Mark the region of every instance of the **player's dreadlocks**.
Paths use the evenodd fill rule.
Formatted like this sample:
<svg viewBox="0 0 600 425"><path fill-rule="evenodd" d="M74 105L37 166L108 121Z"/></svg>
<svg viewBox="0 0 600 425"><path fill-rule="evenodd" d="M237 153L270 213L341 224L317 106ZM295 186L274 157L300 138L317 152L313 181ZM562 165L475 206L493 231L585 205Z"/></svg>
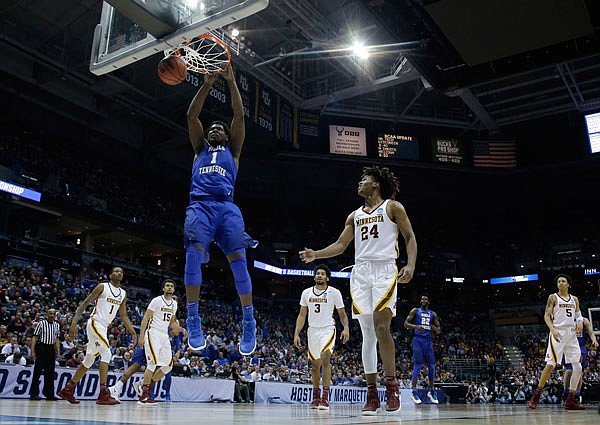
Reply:
<svg viewBox="0 0 600 425"><path fill-rule="evenodd" d="M399 190L399 180L389 168L376 166L372 166L370 167L364 167L363 170L362 177L371 176L373 180L379 183L380 187L380 192L383 199L394 199Z"/></svg>

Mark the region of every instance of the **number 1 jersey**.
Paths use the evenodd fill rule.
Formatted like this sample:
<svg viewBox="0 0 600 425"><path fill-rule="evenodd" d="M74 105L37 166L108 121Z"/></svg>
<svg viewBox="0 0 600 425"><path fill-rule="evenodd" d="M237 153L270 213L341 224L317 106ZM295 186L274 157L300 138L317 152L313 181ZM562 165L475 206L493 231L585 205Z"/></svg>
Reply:
<svg viewBox="0 0 600 425"><path fill-rule="evenodd" d="M190 188L190 203L205 199L209 199L221 201L226 200L233 201L234 186L238 171L231 151L228 146L211 146L206 142L200 153L194 160Z"/></svg>

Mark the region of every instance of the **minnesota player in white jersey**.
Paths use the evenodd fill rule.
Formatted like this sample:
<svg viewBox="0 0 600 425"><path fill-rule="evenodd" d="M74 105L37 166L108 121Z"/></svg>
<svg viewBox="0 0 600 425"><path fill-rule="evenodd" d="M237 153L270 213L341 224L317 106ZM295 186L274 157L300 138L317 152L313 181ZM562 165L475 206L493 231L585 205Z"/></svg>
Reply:
<svg viewBox="0 0 600 425"><path fill-rule="evenodd" d="M75 386L81 379L92 365L99 354L100 358L99 372L100 382L100 392L96 403L103 405L120 404L110 394L106 386L109 363L112 357L107 336L107 328L114 319L118 311L123 323L135 342L137 335L127 315L126 293L120 286L124 275L122 267L113 267L109 277L110 281L98 284L77 309L72 321L67 339L72 341L77 331L78 323L87 306L95 302L94 309L87 322L87 333L88 341L85 358L73 377L63 389L59 392L59 396L73 404L79 403L74 394Z"/></svg>
<svg viewBox="0 0 600 425"><path fill-rule="evenodd" d="M581 332L583 327L583 321L577 297L569 294L572 279L567 274L560 274L554 279L559 291L548 296L544 319L550 331L545 359L546 365L541 375L537 389L529 402L528 406L532 409L536 408L545 385L557 363L564 357L566 363L572 363L572 374L569 394L564 406L566 410L584 410L586 409L575 401L574 394L582 372L581 361L581 352L577 338L577 333Z"/></svg>
<svg viewBox="0 0 600 425"><path fill-rule="evenodd" d="M331 271L324 263L315 267L315 275L314 279L315 285L303 291L300 301L300 311L296 321L294 337L294 343L296 347L301 348L300 332L303 328L308 314L308 329L307 333L308 345L308 354L312 364L311 372L313 387L313 399L310 409L329 410L329 394L331 378L331 370L330 357L335 344L336 334L335 321L333 317L334 311L337 310L343 329L341 336L341 341L344 345L349 339L349 323L344 307L343 299L340 291L333 287L329 286ZM320 390L321 370L323 389L322 395Z"/></svg>
<svg viewBox="0 0 600 425"><path fill-rule="evenodd" d="M167 278L162 284L163 295L154 298L150 303L142 320L138 345L145 350L147 363L143 380L142 393L138 399L141 404L152 405L157 402L150 397L153 385L169 373L172 368L172 351L169 336L170 327L174 336L183 332L187 336L186 330L180 327L176 318L177 302L174 298L175 282Z"/></svg>
<svg viewBox="0 0 600 425"><path fill-rule="evenodd" d="M393 200L399 189L399 183L392 171L385 167L372 166L364 168L358 187L358 195L364 198L364 205L349 215L346 220L344 229L336 242L323 249L315 251L306 247L300 254L300 258L307 263L317 259L334 257L344 252L354 238L355 244L355 263L351 277L352 313L354 318L358 319L363 337L362 358L368 386L367 401L362 410L362 415L376 415L381 406L376 387L377 377L377 342L384 369L387 401L386 410L391 413L400 409L399 390L396 374L394 342L390 332L391 319L396 313L397 283L408 283L413 276L417 254L417 243L410 221L402 204ZM398 272L396 265L398 232L404 237L408 263Z"/></svg>

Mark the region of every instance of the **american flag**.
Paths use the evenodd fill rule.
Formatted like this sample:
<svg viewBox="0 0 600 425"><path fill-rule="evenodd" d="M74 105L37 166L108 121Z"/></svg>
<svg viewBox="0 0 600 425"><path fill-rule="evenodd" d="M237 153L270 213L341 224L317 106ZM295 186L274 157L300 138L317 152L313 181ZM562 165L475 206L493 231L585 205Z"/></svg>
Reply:
<svg viewBox="0 0 600 425"><path fill-rule="evenodd" d="M485 167L508 168L517 166L516 149L516 142L512 141L473 141L473 158L474 166L479 167Z"/></svg>

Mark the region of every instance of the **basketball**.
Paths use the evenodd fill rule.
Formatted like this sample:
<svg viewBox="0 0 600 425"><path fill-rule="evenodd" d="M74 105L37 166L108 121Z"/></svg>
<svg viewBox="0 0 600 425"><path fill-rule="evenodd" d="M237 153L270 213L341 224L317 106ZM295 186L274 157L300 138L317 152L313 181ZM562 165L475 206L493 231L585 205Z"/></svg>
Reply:
<svg viewBox="0 0 600 425"><path fill-rule="evenodd" d="M184 60L179 57L175 56L168 56L161 60L158 66L158 74L161 80L165 83L169 85L177 85L181 83L185 80L187 74L187 70L186 65Z"/></svg>

